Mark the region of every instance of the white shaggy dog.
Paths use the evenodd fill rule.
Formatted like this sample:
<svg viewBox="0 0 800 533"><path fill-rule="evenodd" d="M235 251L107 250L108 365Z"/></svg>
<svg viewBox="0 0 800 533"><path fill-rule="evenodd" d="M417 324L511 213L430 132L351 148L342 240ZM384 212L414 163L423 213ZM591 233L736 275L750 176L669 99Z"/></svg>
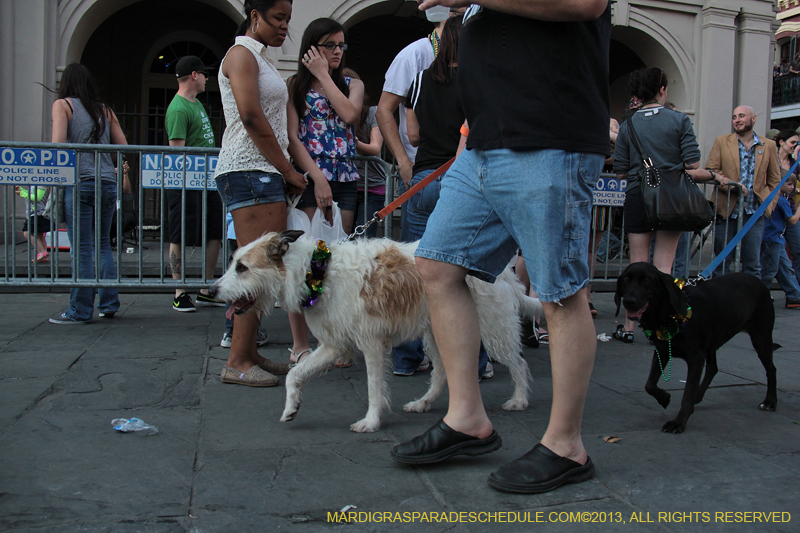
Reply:
<svg viewBox="0 0 800 533"><path fill-rule="evenodd" d="M311 307L304 308L302 304L311 293L307 283L307 275L317 242L307 238L297 240L302 231L287 231L280 234L270 233L236 251L230 268L216 284L216 297L233 303L228 313L269 312L276 299L287 312L304 312L308 326L320 343L317 349L306 355L291 369L286 380L287 398L281 421L291 421L299 409L303 384L312 376L327 369L338 358L351 359L355 347L364 352L368 381L369 406L365 418L350 426L354 432L372 432L379 429L381 413L389 408L389 394L386 376L392 346L421 337L433 365L430 388L423 397L404 406L407 412L425 412L444 389L446 378L431 330L427 301L422 280L414 264L415 243L405 244L385 239L360 240L341 244L328 243L331 254L324 272L321 295ZM527 316L541 315L542 307L538 300L527 297L522 285L508 268L492 285L468 275L467 281L477 305L482 340L489 354L497 361L508 366L515 385L513 396L502 407L507 410L524 410L528 405L530 370L520 355L520 314Z"/></svg>

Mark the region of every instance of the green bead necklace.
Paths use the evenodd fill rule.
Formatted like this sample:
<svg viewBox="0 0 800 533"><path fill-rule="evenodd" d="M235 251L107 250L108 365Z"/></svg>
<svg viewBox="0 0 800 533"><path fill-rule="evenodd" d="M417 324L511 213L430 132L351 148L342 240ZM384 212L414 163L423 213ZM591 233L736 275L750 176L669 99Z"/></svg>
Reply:
<svg viewBox="0 0 800 533"><path fill-rule="evenodd" d="M671 339L667 341L668 345L669 354L668 363L668 376L664 376L664 368L661 362L661 358L657 348L655 348L655 351L661 372L662 377L665 382L669 382L671 378L672 362L672 358Z"/></svg>

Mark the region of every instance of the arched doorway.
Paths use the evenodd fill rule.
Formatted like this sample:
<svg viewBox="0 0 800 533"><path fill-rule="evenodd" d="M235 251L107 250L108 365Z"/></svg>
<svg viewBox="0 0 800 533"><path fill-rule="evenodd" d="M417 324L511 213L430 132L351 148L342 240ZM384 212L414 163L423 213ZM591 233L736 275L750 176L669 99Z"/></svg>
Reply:
<svg viewBox="0 0 800 533"><path fill-rule="evenodd" d="M158 56L163 56L171 63L177 55L193 54L218 62L232 42L237 23L208 3L197 0L175 0L168 2L157 0L143 0L129 5L113 13L93 30L79 60L93 72L104 100L112 104L121 121L126 136L130 144L167 144L158 128L163 129L163 115L167 104L177 90L174 72L162 63L159 69ZM212 76L207 86L207 94L200 98L206 106L210 116L221 116L216 77ZM221 141L222 124L215 129L215 133Z"/></svg>

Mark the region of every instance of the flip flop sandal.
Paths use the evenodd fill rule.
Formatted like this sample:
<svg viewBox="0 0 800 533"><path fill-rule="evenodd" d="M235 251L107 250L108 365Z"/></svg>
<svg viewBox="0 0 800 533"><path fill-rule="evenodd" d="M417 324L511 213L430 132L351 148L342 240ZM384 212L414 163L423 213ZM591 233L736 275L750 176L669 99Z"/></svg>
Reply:
<svg viewBox="0 0 800 533"><path fill-rule="evenodd" d="M592 318L597 318L598 314L598 312L591 302L590 304L589 302L590 313L591 311Z"/></svg>
<svg viewBox="0 0 800 533"><path fill-rule="evenodd" d="M337 368L348 368L352 366L352 364L350 361L340 358L335 361L334 366Z"/></svg>
<svg viewBox="0 0 800 533"><path fill-rule="evenodd" d="M549 334L546 332L540 332L542 333L538 333L538 339L540 344L543 345L549 345Z"/></svg>
<svg viewBox="0 0 800 533"><path fill-rule="evenodd" d="M308 354L312 352L311 348L306 349L300 352L299 354L294 352L290 347L288 350L290 353L290 362L289 367L291 368L295 366L300 362L301 358ZM294 360L292 363L292 358Z"/></svg>
<svg viewBox="0 0 800 533"><path fill-rule="evenodd" d="M616 329L612 334L612 337L625 343L634 343L634 337L633 332L627 331L623 331L623 325L619 324Z"/></svg>

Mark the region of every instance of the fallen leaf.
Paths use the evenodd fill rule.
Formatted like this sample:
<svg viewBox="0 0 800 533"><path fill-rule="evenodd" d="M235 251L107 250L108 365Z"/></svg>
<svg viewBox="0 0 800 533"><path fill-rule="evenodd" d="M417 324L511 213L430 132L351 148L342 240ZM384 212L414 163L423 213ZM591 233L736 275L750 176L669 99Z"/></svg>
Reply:
<svg viewBox="0 0 800 533"><path fill-rule="evenodd" d="M615 443L622 440L620 437L612 436L606 436L608 437L604 437L603 440L608 443Z"/></svg>

